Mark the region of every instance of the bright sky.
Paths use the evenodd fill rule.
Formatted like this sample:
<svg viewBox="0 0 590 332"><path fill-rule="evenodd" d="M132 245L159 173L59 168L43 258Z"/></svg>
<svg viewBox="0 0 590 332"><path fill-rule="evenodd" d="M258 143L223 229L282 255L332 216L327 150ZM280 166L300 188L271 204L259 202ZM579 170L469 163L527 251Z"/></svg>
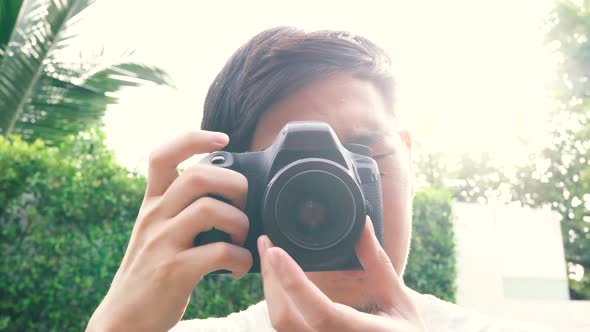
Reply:
<svg viewBox="0 0 590 332"><path fill-rule="evenodd" d="M518 162L531 150L545 143L547 113L551 108L551 93L549 87L554 74L552 57L547 49L542 47L543 33L541 26L552 6L553 0L488 1L480 0L414 1L209 1L171 0L167 1L129 0L100 0L96 8L97 13L85 23L89 28L83 36L88 43L104 43L107 50L117 52L124 48L134 48L139 59L167 70L176 84L176 89L160 87L147 87L125 92L120 104L110 108L106 118L107 142L116 152L119 161L129 167L144 171L149 153L153 148L182 132L199 127L203 101L209 85L229 56L249 38L264 29L279 25L294 25L308 30L325 29L349 30L373 40L391 52L398 84L398 106L421 149L455 154L465 152L488 152L502 163ZM523 138L533 145L526 146L520 143Z"/></svg>

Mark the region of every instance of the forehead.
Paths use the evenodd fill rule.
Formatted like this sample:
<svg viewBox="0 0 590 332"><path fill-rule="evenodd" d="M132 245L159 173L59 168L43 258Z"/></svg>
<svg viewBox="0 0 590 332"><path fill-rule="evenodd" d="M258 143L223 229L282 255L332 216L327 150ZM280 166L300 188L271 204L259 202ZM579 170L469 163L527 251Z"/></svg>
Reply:
<svg viewBox="0 0 590 332"><path fill-rule="evenodd" d="M389 131L392 124L392 117L388 115L383 99L378 90L372 82L355 78L347 74L338 74L310 83L277 103L269 110L262 115L258 123L251 145L251 150L259 150L270 146L282 127L290 121L325 121L334 129L340 140L345 141L352 137L365 134L369 132L384 132Z"/></svg>

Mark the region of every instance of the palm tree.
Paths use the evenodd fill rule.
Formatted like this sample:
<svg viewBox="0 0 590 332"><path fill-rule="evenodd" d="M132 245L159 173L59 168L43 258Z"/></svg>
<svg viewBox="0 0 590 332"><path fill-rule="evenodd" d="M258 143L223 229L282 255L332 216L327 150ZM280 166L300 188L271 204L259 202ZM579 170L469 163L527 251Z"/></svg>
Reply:
<svg viewBox="0 0 590 332"><path fill-rule="evenodd" d="M111 94L126 86L136 86L148 82L171 85L163 70L132 62L125 62L126 57L122 57L118 62L105 64L95 59L84 59L79 64L60 60L60 52L71 44L72 38L76 36L75 26L87 13L94 0L0 0L0 133L6 137L12 134L19 134L26 140L31 141L40 138L51 144L57 144L67 136L100 124L107 105L117 101Z"/></svg>

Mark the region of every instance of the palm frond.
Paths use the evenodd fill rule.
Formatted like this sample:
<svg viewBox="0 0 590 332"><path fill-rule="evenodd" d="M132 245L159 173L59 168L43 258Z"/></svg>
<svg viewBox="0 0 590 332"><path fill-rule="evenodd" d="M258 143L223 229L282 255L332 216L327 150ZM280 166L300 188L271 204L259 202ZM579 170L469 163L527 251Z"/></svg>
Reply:
<svg viewBox="0 0 590 332"><path fill-rule="evenodd" d="M134 62L125 62L121 63L116 63L108 65L99 66L87 73L88 79L84 85L91 87L95 86L108 87L108 92L114 92L125 86L139 86L149 82L163 85L174 86L166 72L158 68Z"/></svg>
<svg viewBox="0 0 590 332"><path fill-rule="evenodd" d="M94 0L25 0L21 8L19 15L4 52L5 56L0 66L0 130L5 136L11 133L17 120L21 117L27 103L36 89L43 75L43 67L45 59L59 41L60 34L68 28L68 20L77 15L89 6Z"/></svg>
<svg viewBox="0 0 590 332"><path fill-rule="evenodd" d="M2 0L0 3L0 61L1 63L6 46L14 28L23 0Z"/></svg>
<svg viewBox="0 0 590 332"><path fill-rule="evenodd" d="M159 69L135 63L120 63L109 67L103 66L87 73L81 73L77 70L60 68L56 69L50 74L43 76L40 82L40 87L28 103L13 132L30 141L41 137L48 144L61 141L64 136L77 133L90 127L101 125L103 116L108 105L117 102L117 98L113 97L117 91L124 87L130 87L142 85L148 82L168 85L172 84L165 73Z"/></svg>
<svg viewBox="0 0 590 332"><path fill-rule="evenodd" d="M75 24L87 15L87 9L95 0L24 0L19 16L7 45L4 60L0 65L0 133L6 136L12 133L20 134L27 140L42 138L49 144L62 140L66 136L99 124L108 104L117 102L112 93L125 86L137 86L147 82L172 85L163 70L131 62L122 62L124 58L115 63L104 64L98 59L83 59L79 62L64 62L60 57L61 53L75 35Z"/></svg>

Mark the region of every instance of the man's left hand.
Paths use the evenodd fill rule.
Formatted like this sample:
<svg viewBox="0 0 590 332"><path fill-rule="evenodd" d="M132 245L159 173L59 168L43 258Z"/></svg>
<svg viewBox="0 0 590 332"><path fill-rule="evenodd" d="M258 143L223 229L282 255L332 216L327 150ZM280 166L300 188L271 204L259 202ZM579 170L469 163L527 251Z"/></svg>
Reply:
<svg viewBox="0 0 590 332"><path fill-rule="evenodd" d="M309 280L297 263L282 248L274 247L267 235L258 238L258 248L261 258L261 271L264 287L264 291L273 328L280 332L301 331L305 332L334 331L342 332L351 331L365 332L370 331L425 331L424 325L417 309L416 304L395 270L389 258L375 237L371 221L368 219L356 248L357 255L367 273L368 285L379 309L372 313L365 313L348 306L334 302Z"/></svg>

